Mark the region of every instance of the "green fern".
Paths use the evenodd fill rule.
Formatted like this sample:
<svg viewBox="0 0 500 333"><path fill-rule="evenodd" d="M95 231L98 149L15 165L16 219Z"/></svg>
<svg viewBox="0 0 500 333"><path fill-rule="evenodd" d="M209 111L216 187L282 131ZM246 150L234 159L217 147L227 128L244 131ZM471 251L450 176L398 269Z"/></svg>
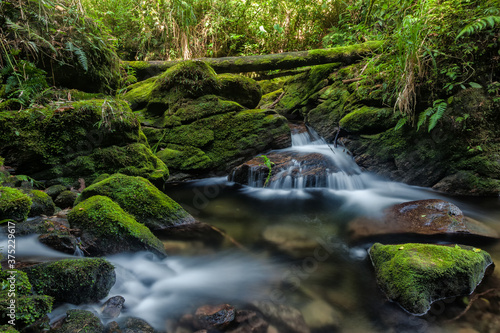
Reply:
<svg viewBox="0 0 500 333"><path fill-rule="evenodd" d="M448 103L442 99L440 99L433 102L433 106L428 108L424 112L420 113L417 126L417 132L419 128L427 122L427 119L429 119L428 132L429 132L436 126L438 122L442 117L447 109Z"/></svg>
<svg viewBox="0 0 500 333"><path fill-rule="evenodd" d="M80 64L85 71L88 71L88 60L86 55L84 51L80 48L72 43L73 42L68 41L66 44L66 50L71 52L74 53L77 57Z"/></svg>
<svg viewBox="0 0 500 333"><path fill-rule="evenodd" d="M489 27L490 28L494 28L496 24L500 24L500 16L496 16L492 15L476 19L474 22L470 23L463 28L457 36L456 39L458 39L462 37L463 36L468 36L475 33L479 32Z"/></svg>

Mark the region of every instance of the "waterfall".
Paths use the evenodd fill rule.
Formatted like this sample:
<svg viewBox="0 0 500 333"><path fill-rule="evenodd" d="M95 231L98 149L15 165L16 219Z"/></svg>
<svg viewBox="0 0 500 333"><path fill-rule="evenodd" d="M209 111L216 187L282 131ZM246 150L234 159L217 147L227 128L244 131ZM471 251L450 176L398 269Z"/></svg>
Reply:
<svg viewBox="0 0 500 333"><path fill-rule="evenodd" d="M75 251L73 255L77 257L83 257L85 256L83 251L82 250L79 245L81 242L80 236L76 238L75 247Z"/></svg>
<svg viewBox="0 0 500 333"><path fill-rule="evenodd" d="M292 147L270 152L268 158L275 163L272 174L266 187L271 189L280 190L315 188L326 188L334 190L357 190L369 188L371 176L363 173L355 162L350 152L345 147L335 147L329 144L312 129L307 128L307 130L295 131L292 135ZM263 168L261 164L253 163L248 172L248 186L253 187L263 187L268 175L268 168Z"/></svg>

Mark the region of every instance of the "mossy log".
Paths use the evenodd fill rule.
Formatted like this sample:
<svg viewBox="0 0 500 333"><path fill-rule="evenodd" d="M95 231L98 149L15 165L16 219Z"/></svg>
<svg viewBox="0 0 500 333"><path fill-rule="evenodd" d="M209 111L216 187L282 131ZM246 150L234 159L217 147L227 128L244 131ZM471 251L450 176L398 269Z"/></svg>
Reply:
<svg viewBox="0 0 500 333"><path fill-rule="evenodd" d="M382 45L382 41L371 41L360 44L326 49L319 49L313 50L254 56L211 58L200 58L194 60L204 61L214 69L218 74L223 73L231 73L254 72L282 69L287 70L305 66L309 66L339 62L347 65L359 60L364 55L375 50ZM125 61L124 65L129 67L135 69L137 77L140 80L157 75L182 61Z"/></svg>

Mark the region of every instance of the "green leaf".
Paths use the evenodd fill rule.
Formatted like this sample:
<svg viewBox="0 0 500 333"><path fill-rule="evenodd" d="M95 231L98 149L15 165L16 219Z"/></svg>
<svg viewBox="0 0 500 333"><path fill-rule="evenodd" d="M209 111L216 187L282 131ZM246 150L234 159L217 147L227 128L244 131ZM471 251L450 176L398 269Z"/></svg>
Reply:
<svg viewBox="0 0 500 333"><path fill-rule="evenodd" d="M409 118L401 118L398 122L394 128L394 131L396 131L403 127L406 123L408 119Z"/></svg>
<svg viewBox="0 0 500 333"><path fill-rule="evenodd" d="M473 88L481 89L483 87L479 84L474 82L470 82L469 85Z"/></svg>

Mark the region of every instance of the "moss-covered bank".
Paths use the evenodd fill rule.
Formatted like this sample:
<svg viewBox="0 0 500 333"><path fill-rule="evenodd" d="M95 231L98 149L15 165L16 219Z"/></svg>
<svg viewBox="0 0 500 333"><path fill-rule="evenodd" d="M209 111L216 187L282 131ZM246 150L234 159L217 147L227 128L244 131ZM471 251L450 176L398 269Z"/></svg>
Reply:
<svg viewBox="0 0 500 333"><path fill-rule="evenodd" d="M32 203L32 199L21 191L17 189L8 187L0 187L0 223L6 222L8 220L12 220L18 222L24 221L28 216Z"/></svg>

